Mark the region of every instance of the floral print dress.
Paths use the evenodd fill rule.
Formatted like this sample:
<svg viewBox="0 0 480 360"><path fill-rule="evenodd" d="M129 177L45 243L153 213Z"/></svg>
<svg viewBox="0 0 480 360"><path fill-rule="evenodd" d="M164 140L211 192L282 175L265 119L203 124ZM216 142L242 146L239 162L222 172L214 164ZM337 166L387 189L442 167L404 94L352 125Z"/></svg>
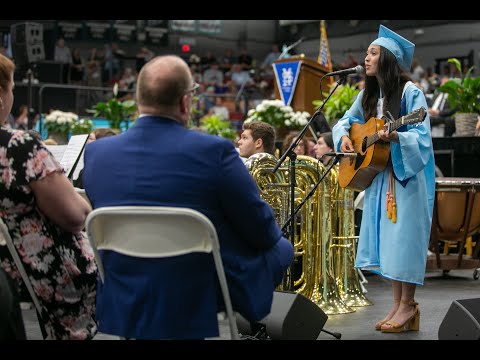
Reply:
<svg viewBox="0 0 480 360"><path fill-rule="evenodd" d="M97 271L91 246L83 233L75 234L64 231L43 215L36 205L34 194L29 184L33 181L40 180L53 171L63 171L62 167L44 145L27 132L2 128L0 130L0 216L6 225L21 260L42 308L41 321L47 339L90 339L96 334L97 328L95 320L95 299L97 276ZM0 265L15 281L21 281L21 277L9 252L7 246L0 246Z"/></svg>

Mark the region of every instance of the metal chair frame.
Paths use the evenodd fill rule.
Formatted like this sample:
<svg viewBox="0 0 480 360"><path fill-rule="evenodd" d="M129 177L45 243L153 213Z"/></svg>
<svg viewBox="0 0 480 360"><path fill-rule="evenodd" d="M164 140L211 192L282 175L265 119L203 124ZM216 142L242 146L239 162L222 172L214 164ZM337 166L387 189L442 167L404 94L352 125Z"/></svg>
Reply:
<svg viewBox="0 0 480 360"><path fill-rule="evenodd" d="M105 271L98 250L110 250L134 257L157 258L177 256L195 252L211 253L214 259L217 274L222 293L230 329L231 339L238 340L239 336L220 252L219 242L215 227L205 215L193 209L178 207L150 206L120 206L116 207L101 207L94 210L89 214L86 220L86 231L93 250L102 283L105 279Z"/></svg>

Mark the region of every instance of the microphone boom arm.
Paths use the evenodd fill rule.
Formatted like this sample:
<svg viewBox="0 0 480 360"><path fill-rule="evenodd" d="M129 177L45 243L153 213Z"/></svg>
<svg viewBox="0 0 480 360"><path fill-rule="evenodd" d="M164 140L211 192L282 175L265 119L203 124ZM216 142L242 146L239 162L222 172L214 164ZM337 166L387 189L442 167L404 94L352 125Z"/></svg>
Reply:
<svg viewBox="0 0 480 360"><path fill-rule="evenodd" d="M296 139L289 147L278 161L272 171L274 174L285 160L288 156L289 151L293 150L303 138L305 133L310 127L312 123L314 118L320 113L324 106L330 98L335 91L339 85L343 84L346 80L346 76L342 76L337 82L335 88L331 91L329 95L323 103L318 109L311 117L308 122L296 138ZM324 75L321 79L320 84L323 78L327 75Z"/></svg>

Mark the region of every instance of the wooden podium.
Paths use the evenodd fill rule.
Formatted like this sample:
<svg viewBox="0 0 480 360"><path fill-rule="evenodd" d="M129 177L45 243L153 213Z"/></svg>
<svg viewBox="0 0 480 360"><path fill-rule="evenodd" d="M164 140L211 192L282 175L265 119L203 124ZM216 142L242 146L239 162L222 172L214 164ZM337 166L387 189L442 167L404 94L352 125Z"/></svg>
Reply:
<svg viewBox="0 0 480 360"><path fill-rule="evenodd" d="M302 55L274 61L274 63L284 63L300 61L300 65L299 73L296 85L290 105L295 111L306 111L312 115L315 111L314 100L321 100L322 96L320 92L320 78L327 73L328 69L314 60L306 58ZM329 85L330 81L329 78L325 78L322 83L322 92L329 93L330 89ZM275 99L281 99L280 90L278 86L277 79L275 79Z"/></svg>

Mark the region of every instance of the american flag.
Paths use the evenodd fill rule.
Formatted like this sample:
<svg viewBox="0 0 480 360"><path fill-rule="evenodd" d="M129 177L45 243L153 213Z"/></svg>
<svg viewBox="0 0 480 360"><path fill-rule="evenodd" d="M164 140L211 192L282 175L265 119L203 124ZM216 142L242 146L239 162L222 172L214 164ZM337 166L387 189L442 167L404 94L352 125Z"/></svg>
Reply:
<svg viewBox="0 0 480 360"><path fill-rule="evenodd" d="M318 60L317 58L318 63L326 67L330 73L332 70L332 68L328 43L326 32L325 24L325 20L321 20L320 27L320 47L319 51Z"/></svg>

